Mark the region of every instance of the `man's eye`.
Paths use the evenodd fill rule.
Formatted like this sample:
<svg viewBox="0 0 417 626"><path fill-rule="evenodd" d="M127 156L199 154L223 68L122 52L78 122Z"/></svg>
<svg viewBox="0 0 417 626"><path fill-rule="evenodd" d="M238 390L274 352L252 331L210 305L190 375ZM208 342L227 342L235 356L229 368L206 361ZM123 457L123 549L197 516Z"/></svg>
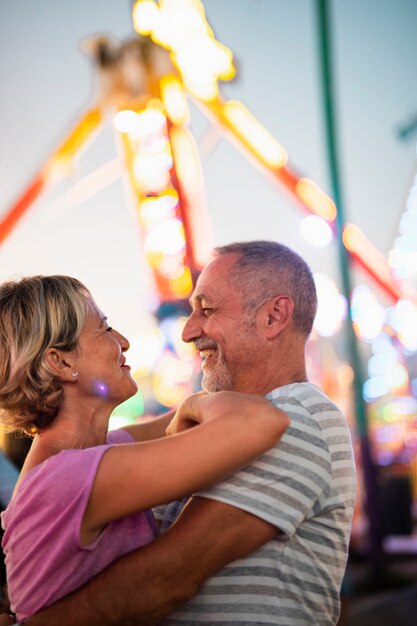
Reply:
<svg viewBox="0 0 417 626"><path fill-rule="evenodd" d="M205 308L205 307L201 309L202 314L206 316L210 314L212 311L212 309L210 308Z"/></svg>
<svg viewBox="0 0 417 626"><path fill-rule="evenodd" d="M104 330L106 330L106 332L110 332L114 329L112 327L108 327Z"/></svg>

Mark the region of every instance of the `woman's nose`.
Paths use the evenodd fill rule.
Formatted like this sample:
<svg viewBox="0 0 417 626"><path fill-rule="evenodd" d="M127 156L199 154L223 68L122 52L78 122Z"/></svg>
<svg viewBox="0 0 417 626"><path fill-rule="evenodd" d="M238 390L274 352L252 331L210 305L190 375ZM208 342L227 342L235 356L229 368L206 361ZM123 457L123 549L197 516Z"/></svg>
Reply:
<svg viewBox="0 0 417 626"><path fill-rule="evenodd" d="M119 332L113 330L113 331L116 335L121 347L122 352L124 352L128 350L130 346L128 339Z"/></svg>

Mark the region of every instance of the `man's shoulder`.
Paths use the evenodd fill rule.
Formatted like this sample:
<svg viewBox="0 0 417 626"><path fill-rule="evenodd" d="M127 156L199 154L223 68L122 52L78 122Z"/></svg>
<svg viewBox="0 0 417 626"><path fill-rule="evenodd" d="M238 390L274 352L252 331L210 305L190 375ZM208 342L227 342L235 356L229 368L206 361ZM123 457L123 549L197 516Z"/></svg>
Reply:
<svg viewBox="0 0 417 626"><path fill-rule="evenodd" d="M271 391L267 396L270 401L277 406L290 414L290 416L304 420L316 422L318 418L323 419L331 419L345 423L345 419L341 411L333 401L321 390L313 384L308 382L302 382L300 383L294 383L277 388Z"/></svg>
<svg viewBox="0 0 417 626"><path fill-rule="evenodd" d="M302 404L312 400L319 401L334 406L337 410L337 407L323 391L313 383L306 381L301 382L296 382L278 387L269 392L266 397L274 402L277 401L283 402L287 401L292 402L298 402Z"/></svg>
<svg viewBox="0 0 417 626"><path fill-rule="evenodd" d="M341 445L343 444L351 456L351 437L349 427L345 417L337 406L317 387L307 381L302 383L296 383L275 389L267 396L275 405L287 413L290 418L290 426L284 434L280 443L277 447L278 450L282 449L283 444L298 441L298 446L303 446L324 449L330 461L332 447L336 441Z"/></svg>

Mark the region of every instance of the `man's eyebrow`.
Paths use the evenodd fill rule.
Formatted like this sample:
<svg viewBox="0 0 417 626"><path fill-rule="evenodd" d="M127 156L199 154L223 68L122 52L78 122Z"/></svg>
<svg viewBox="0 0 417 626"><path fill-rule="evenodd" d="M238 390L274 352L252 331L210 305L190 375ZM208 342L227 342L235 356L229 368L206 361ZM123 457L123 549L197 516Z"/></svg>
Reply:
<svg viewBox="0 0 417 626"><path fill-rule="evenodd" d="M101 319L100 325L100 329L102 327L107 320L108 319L107 316L103 316Z"/></svg>
<svg viewBox="0 0 417 626"><path fill-rule="evenodd" d="M198 295L193 295L189 298L189 302L192 307L193 303L193 302L197 302L201 303L202 300L206 299L206 298L205 294L196 294Z"/></svg>

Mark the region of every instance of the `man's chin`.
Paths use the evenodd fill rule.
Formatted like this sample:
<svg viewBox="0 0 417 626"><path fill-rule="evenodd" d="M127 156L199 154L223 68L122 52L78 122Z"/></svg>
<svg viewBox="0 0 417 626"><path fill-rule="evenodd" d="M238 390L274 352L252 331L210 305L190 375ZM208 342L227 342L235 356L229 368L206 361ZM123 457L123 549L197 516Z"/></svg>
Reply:
<svg viewBox="0 0 417 626"><path fill-rule="evenodd" d="M229 377L216 377L209 374L203 373L202 383L202 389L208 393L213 393L223 391L229 391L233 390L232 382Z"/></svg>

